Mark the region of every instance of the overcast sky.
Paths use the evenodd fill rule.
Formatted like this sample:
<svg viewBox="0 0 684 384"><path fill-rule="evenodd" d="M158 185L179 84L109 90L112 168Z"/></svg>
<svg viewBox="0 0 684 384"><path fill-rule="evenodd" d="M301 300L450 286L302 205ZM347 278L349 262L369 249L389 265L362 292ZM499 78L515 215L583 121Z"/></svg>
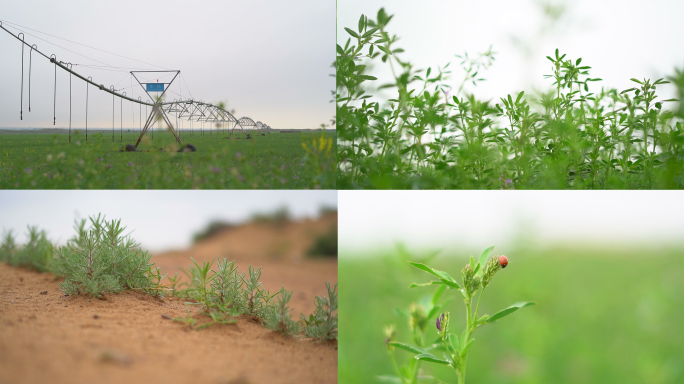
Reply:
<svg viewBox="0 0 684 384"><path fill-rule="evenodd" d="M176 80L167 94L167 99L188 98L190 93L194 99L214 103L225 101L229 110L235 109L237 118L247 116L276 128L317 128L323 123L329 124L335 112L330 93L335 87L333 76L335 1L305 0L276 1L264 0L133 1L129 0L107 1L65 0L57 2L45 0L3 1L0 17L4 26L14 33L24 31L26 40L48 55L55 53L59 61L75 63L74 70L107 87L114 85L135 98L144 94L140 86L132 82L129 72L134 69L180 69L182 78ZM0 127L53 127L53 105L54 67L41 55L33 54L31 85L31 113L28 112L28 88L29 48L24 50L24 121L19 120L21 83L21 44L5 31L0 30ZM90 87L88 127L112 127L112 95ZM69 127L69 74L57 68L57 127ZM72 84L72 127L85 127L86 83L74 77ZM139 106L123 102L123 126L139 127ZM134 59L130 60L60 39L65 39ZM115 126L120 127L120 102L115 102ZM85 67L81 64L112 66L104 68Z"/></svg>
<svg viewBox="0 0 684 384"><path fill-rule="evenodd" d="M24 242L26 225L36 225L48 232L49 238L62 244L74 235L73 220L103 213L109 219L121 219L123 225L134 231L133 236L144 248L157 251L189 246L194 233L204 228L212 219L238 223L258 212L268 213L284 206L289 209L294 218L316 217L321 207L337 207L337 191L170 191L158 190L154 191L0 191L0 229L13 231L18 236L19 244Z"/></svg>
<svg viewBox="0 0 684 384"><path fill-rule="evenodd" d="M466 90L483 99L494 99L521 91L548 90L553 82L542 77L551 73L550 62L545 58L558 48L572 59L582 58L582 64L591 66L590 78L603 78L603 82L593 83L591 90L599 91L601 85L625 90L634 86L630 78L660 78L672 74L675 67L684 68L684 0L590 0L556 1L526 0L490 0L468 1L446 0L345 0L338 3L337 40L343 46L349 37L344 27L356 30L360 15L365 14L372 19L376 19L377 12L381 7L394 16L387 30L401 38L395 46L406 50L399 57L412 63L418 68L443 66L451 62L452 76L451 85L457 87L464 73L453 67L461 61L453 56L467 51L471 56L487 50L492 45L496 58L494 65L480 74L486 81ZM390 67L376 59L371 73L379 77L376 86L391 80ZM542 3L565 4L564 11L554 23L542 10ZM673 87L665 85L657 93L665 99L675 96Z"/></svg>
<svg viewBox="0 0 684 384"><path fill-rule="evenodd" d="M340 249L347 251L345 255L369 255L362 251L393 248L398 241L416 249L484 249L493 244L502 249L522 239L544 245L562 242L580 245L585 243L627 246L635 243L662 246L675 245L684 246L684 192L680 191L339 191L339 235Z"/></svg>

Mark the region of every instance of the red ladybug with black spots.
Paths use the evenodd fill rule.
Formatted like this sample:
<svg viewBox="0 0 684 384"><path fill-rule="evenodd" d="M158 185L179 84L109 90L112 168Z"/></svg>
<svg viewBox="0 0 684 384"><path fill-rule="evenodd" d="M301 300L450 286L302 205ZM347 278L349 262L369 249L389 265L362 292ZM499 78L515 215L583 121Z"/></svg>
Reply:
<svg viewBox="0 0 684 384"><path fill-rule="evenodd" d="M499 263L501 267L502 268L506 268L507 264L508 266L508 261L507 257L502 255L499 259Z"/></svg>

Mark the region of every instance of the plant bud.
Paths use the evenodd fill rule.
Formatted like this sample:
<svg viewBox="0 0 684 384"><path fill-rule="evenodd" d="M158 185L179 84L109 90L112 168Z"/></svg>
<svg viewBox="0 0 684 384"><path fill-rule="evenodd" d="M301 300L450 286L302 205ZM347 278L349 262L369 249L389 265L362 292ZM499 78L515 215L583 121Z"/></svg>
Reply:
<svg viewBox="0 0 684 384"><path fill-rule="evenodd" d="M485 268L484 273L482 279L482 284L483 288L489 285L495 273L502 268L500 262L500 256L493 256L488 262Z"/></svg>
<svg viewBox="0 0 684 384"><path fill-rule="evenodd" d="M385 332L386 338L385 342L389 352L391 352L394 350L394 346L388 344L396 339L396 328L395 324L389 324L391 325L386 325L384 330Z"/></svg>
<svg viewBox="0 0 684 384"><path fill-rule="evenodd" d="M472 281L474 275L474 271L471 265L469 264L468 264L463 268L462 273L463 283L466 287L470 285Z"/></svg>
<svg viewBox="0 0 684 384"><path fill-rule="evenodd" d="M426 313L424 307L421 305L417 305L413 303L410 309L410 326L413 331L417 329L424 332L427 325L427 321L428 321Z"/></svg>
<svg viewBox="0 0 684 384"><path fill-rule="evenodd" d="M445 312L447 313L443 313L437 318L436 322L436 326L438 330L438 333L442 339L444 339L448 333L449 321L449 312Z"/></svg>
<svg viewBox="0 0 684 384"><path fill-rule="evenodd" d="M480 286L481 281L479 277L475 277L474 271L471 265L467 264L462 270L462 274L464 287L468 295L472 295L472 293L476 291Z"/></svg>

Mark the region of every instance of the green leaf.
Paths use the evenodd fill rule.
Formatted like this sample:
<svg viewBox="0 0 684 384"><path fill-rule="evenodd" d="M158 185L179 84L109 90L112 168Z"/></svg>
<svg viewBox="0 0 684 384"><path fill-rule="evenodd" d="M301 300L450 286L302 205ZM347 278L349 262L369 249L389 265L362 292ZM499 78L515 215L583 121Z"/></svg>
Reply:
<svg viewBox="0 0 684 384"><path fill-rule="evenodd" d="M475 266L476 266L474 257L471 254L470 259L470 263L471 267L475 268Z"/></svg>
<svg viewBox="0 0 684 384"><path fill-rule="evenodd" d="M364 28L365 20L363 13L360 17L358 24L358 28L359 32L362 32Z"/></svg>
<svg viewBox="0 0 684 384"><path fill-rule="evenodd" d="M397 384L403 384L404 382L399 376L386 374L387 375L382 375L376 376L376 381L380 383Z"/></svg>
<svg viewBox="0 0 684 384"><path fill-rule="evenodd" d="M468 328L465 328L460 338L459 351L462 351L466 344L467 343L466 334Z"/></svg>
<svg viewBox="0 0 684 384"><path fill-rule="evenodd" d="M399 342L390 342L389 344L398 348L417 354L429 354L426 350L420 347L413 345L405 343Z"/></svg>
<svg viewBox="0 0 684 384"><path fill-rule="evenodd" d="M454 279L447 273L439 270L434 269L422 263L407 261L412 265L417 268L427 272L436 276L446 283L446 280L450 282L455 283ZM461 287L456 284L456 285L459 289Z"/></svg>
<svg viewBox="0 0 684 384"><path fill-rule="evenodd" d="M643 85L643 82L640 81L634 78L629 79L632 81L640 84Z"/></svg>
<svg viewBox="0 0 684 384"><path fill-rule="evenodd" d="M486 263L486 262L494 247L495 246L490 246L490 247L484 250L481 254L479 258L479 263L483 266L483 270Z"/></svg>
<svg viewBox="0 0 684 384"><path fill-rule="evenodd" d="M460 350L459 339L457 335L452 333L449 333L448 338L448 340L452 348L460 354Z"/></svg>
<svg viewBox="0 0 684 384"><path fill-rule="evenodd" d="M491 316L487 319L487 323L490 323L506 316L524 307L536 304L533 302L519 302L512 305L511 306L500 311Z"/></svg>
<svg viewBox="0 0 684 384"><path fill-rule="evenodd" d="M421 355L417 355L413 358L420 360L432 362L440 364L449 365L450 365L450 362L445 360L440 359L430 354L419 354Z"/></svg>
<svg viewBox="0 0 684 384"><path fill-rule="evenodd" d="M431 282L419 284L417 283L413 283L408 287L411 288L422 287L434 285L444 285L444 282L440 281L431 281Z"/></svg>
<svg viewBox="0 0 684 384"><path fill-rule="evenodd" d="M461 357L465 357L466 353L467 355L468 350L472 344L475 340L476 339L471 339L465 346L461 352Z"/></svg>
<svg viewBox="0 0 684 384"><path fill-rule="evenodd" d="M454 289L461 289L460 285L455 281L452 278L451 280L447 279L441 279L442 282L448 286Z"/></svg>
<svg viewBox="0 0 684 384"><path fill-rule="evenodd" d="M359 77L365 80L377 80L377 78L373 76L365 75L359 75Z"/></svg>
<svg viewBox="0 0 684 384"><path fill-rule="evenodd" d="M366 32L360 37L365 38L372 36L378 29L379 28L372 28Z"/></svg>
<svg viewBox="0 0 684 384"><path fill-rule="evenodd" d="M515 102L516 104L519 103L519 102L521 99L524 93L524 91L523 91L519 93L517 97Z"/></svg>
<svg viewBox="0 0 684 384"><path fill-rule="evenodd" d="M352 36L356 38L359 38L359 35L354 31L346 27L344 29Z"/></svg>
<svg viewBox="0 0 684 384"><path fill-rule="evenodd" d="M474 270L474 274L477 275L475 276L480 275L481 269L481 265L479 262L475 265ZM472 255L471 258L472 260Z"/></svg>
<svg viewBox="0 0 684 384"><path fill-rule="evenodd" d="M432 300L431 302L433 306L436 306L439 301L439 300L445 291L447 286L443 285L439 287L433 295Z"/></svg>

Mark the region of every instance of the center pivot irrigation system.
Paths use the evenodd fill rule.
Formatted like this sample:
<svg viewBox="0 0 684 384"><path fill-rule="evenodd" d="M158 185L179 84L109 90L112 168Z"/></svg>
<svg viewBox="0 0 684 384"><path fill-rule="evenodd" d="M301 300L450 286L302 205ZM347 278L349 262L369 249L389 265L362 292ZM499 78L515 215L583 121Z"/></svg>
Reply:
<svg viewBox="0 0 684 384"><path fill-rule="evenodd" d="M238 127L246 136L245 128L269 133L273 131L271 127L261 122L254 122L250 117L244 117L237 119L229 112L222 107L213 104L191 99L164 102L163 97L169 87L180 74L179 70L167 71L130 71L131 76L138 82L150 99L146 102L140 98L136 99L126 96L126 92L121 93L112 86L108 88L101 84L95 83L91 77L85 77L72 70L73 64L66 62L58 61L55 54L48 56L39 50L36 45L30 45L24 41L24 34L20 32L16 35L4 27L0 20L0 27L22 43L22 67L20 120L23 120L23 90L24 68L24 46L29 47L29 60L28 89L29 113L31 109L30 103L31 85L31 69L32 51L36 52L50 61L55 67L55 74L53 110L53 125L56 125L56 76L58 67L70 73L69 84L70 94L69 140L71 143L71 81L72 75L77 77L86 82L87 86L92 85L103 91L112 94L113 117L112 128L112 141L114 141L114 105L115 97L119 97L122 103L124 99L137 104L152 107L145 124L140 130L140 135L135 145L137 147L145 134L152 128L155 122L162 119L172 132L178 143L182 145L180 131L175 128L180 124L172 125L169 115L174 115L177 122L184 119L191 122L195 121L213 123L225 129L227 123L230 130L229 138ZM148 82L139 80L138 75L166 73L174 77L168 82ZM88 91L86 97L86 142L87 136ZM157 97L150 95L150 92L160 92ZM121 142L122 138L122 125L121 127Z"/></svg>

